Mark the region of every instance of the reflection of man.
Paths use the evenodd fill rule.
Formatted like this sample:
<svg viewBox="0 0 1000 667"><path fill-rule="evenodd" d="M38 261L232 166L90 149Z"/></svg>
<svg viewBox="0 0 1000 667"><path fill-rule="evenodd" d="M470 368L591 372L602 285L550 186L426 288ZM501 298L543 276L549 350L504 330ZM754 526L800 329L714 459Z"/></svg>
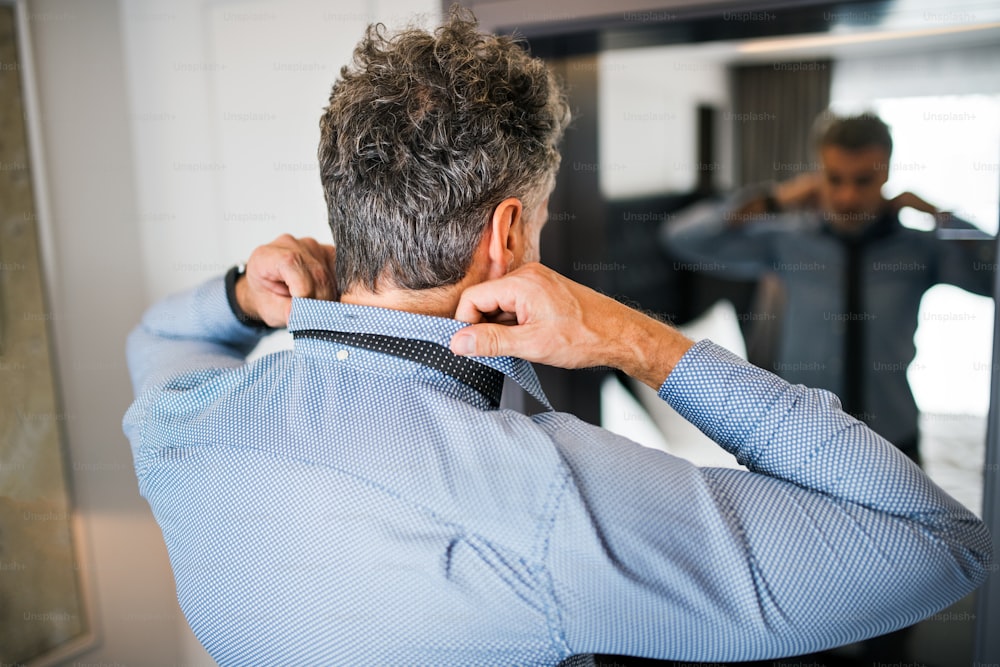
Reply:
<svg viewBox="0 0 1000 667"><path fill-rule="evenodd" d="M939 227L952 234L975 228L908 192L887 201L882 195L893 145L887 126L875 116L865 115L833 120L819 138L821 170L769 188L752 188L739 193L723 204L699 204L664 227L664 239L672 253L724 275L747 278L776 273L784 289L784 313L772 369L787 380L828 389L840 396L845 410L864 420L917 462L917 408L905 375L915 354L914 339L921 297L929 287L946 282L986 296L992 292L992 241L945 240L936 234L901 227L897 213L906 206L934 215Z"/></svg>
<svg viewBox="0 0 1000 667"><path fill-rule="evenodd" d="M715 661L788 655L848 642L927 616L965 594L983 580L990 547L983 526L885 441L839 410L829 393L790 385L706 342L694 344L667 326L533 263L559 156L555 146L568 119L567 106L549 71L511 40L478 34L474 24L456 17L433 35L413 30L389 39L372 29L335 86L321 127L320 165L337 250L308 239L282 238L253 252L244 275L235 272L153 306L129 340L129 360L138 397L125 418L141 489L164 533L182 607L194 632L222 664L546 665L589 651ZM504 375L546 401L526 359L566 367L612 365L647 383L753 471L701 469L555 411L530 417L497 407ZM295 349L247 362L245 356L267 330L263 323L292 330Z"/></svg>

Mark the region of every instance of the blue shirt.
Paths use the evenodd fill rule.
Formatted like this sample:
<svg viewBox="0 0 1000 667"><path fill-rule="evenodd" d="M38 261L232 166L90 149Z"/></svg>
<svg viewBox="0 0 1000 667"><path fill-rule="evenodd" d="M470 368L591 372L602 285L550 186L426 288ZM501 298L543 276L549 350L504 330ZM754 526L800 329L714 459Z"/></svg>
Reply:
<svg viewBox="0 0 1000 667"><path fill-rule="evenodd" d="M128 340L128 356L137 398L124 417L140 488L165 536L182 611L207 651L223 665L553 665L573 653L607 653L690 660L746 660L804 653L861 639L915 622L964 596L984 579L991 548L983 523L938 488L895 448L840 409L832 393L787 384L705 340L692 347L665 381L659 394L751 470L705 469L552 410L533 416L492 408L483 396L456 379L415 362L317 339L296 339L294 349L244 361L262 334L238 322L228 307L221 278L153 306ZM290 330L325 329L404 336L446 344L462 323L389 310L299 299L293 302ZM489 361L531 388L535 376L526 362L503 358Z"/></svg>

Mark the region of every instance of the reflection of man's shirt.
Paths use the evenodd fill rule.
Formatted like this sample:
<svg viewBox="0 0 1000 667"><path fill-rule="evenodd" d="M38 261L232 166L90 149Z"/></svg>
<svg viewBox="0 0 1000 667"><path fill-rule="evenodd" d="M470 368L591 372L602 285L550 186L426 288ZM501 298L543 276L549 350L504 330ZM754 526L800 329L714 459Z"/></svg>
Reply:
<svg viewBox="0 0 1000 667"><path fill-rule="evenodd" d="M469 385L414 361L315 338L297 338L293 349L244 362L261 335L237 321L228 307L221 279L154 305L130 338L128 356L138 397L125 417L140 486L164 534L182 608L196 635L221 664L549 665L573 653L612 653L706 660L750 659L809 652L912 623L961 597L982 579L989 538L975 518L937 488L893 447L839 410L832 394L790 385L743 362L705 340L688 352L661 388L660 395L754 471L699 468L558 412L529 416L495 408ZM387 310L297 299L293 305L290 329L374 333L446 343L461 323ZM532 388L534 373L524 361L501 358L490 363Z"/></svg>
<svg viewBox="0 0 1000 667"><path fill-rule="evenodd" d="M722 204L704 203L692 207L663 227L663 238L669 250L693 267L719 276L748 279L771 273L780 277L784 299L779 334L771 370L789 381L832 391L843 400L845 409L865 421L886 438L900 445L916 443L918 411L905 374L916 353L914 339L922 296L934 284L948 283L985 296L992 293L994 259L993 242L944 240L931 233L901 227L895 214L882 215L854 239L838 235L815 213L778 214L734 228L726 222L754 190L748 189ZM976 228L952 216L953 232Z"/></svg>

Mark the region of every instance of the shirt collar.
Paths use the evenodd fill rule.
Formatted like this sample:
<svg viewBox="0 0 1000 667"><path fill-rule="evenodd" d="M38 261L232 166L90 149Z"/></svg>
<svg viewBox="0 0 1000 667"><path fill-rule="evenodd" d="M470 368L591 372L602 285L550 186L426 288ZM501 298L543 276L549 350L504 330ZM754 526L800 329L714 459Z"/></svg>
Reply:
<svg viewBox="0 0 1000 667"><path fill-rule="evenodd" d="M457 320L371 306L364 306L303 298L293 298L288 327L289 331L323 330L356 333L371 333L402 338L425 340L448 348L453 334L469 324ZM468 357L509 377L535 398L548 410L552 408L530 363L522 359L506 356L493 357Z"/></svg>
<svg viewBox="0 0 1000 667"><path fill-rule="evenodd" d="M900 225L897 213L886 207L878 215L875 219L853 234L845 233L837 230L829 220L821 216L822 229L826 233L846 243L862 244L882 239L900 229Z"/></svg>

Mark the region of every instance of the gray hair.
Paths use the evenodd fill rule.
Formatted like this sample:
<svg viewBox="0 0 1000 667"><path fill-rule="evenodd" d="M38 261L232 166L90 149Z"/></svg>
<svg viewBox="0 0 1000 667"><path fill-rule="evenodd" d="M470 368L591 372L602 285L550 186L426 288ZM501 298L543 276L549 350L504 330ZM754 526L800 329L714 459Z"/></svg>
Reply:
<svg viewBox="0 0 1000 667"><path fill-rule="evenodd" d="M354 52L353 63L342 68L320 122L319 164L332 233L337 249L337 284L343 292L358 284L378 292L381 280L392 286L415 290L451 285L463 279L496 205L508 197L519 197L529 209L551 190L560 159L557 145L570 118L565 92L542 60L530 56L515 38L480 33L475 19L465 10L453 10L448 22L432 34L414 27L390 36L382 24L370 25Z"/></svg>

